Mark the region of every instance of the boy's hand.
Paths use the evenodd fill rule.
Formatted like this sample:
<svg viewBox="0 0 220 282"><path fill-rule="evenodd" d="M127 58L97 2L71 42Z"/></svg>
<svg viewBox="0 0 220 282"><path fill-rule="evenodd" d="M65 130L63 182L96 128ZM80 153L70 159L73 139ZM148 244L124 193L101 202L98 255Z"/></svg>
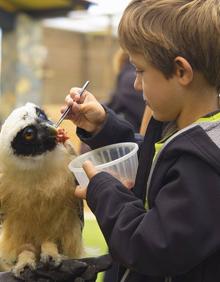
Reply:
<svg viewBox="0 0 220 282"><path fill-rule="evenodd" d="M95 167L92 163L92 162L88 160L89 161L85 161L83 165L83 168L86 174L89 179L89 180L98 173L98 172ZM74 193L77 198L86 199L87 189L87 187L85 187L77 186Z"/></svg>
<svg viewBox="0 0 220 282"><path fill-rule="evenodd" d="M81 96L79 96L79 91L82 89L78 88L73 88L69 91L71 92L66 96L65 101L66 103L66 107L61 108L61 112L62 114L65 110L67 106L71 106L71 110L67 116L67 118L74 122L75 125L89 132L93 133L98 132L104 122L106 118L106 113L103 107L102 106L91 93L85 90Z"/></svg>
<svg viewBox="0 0 220 282"><path fill-rule="evenodd" d="M84 170L86 174L89 179L89 180L98 173L99 173L96 169L94 165L93 165L91 161L88 160L84 162L83 167ZM82 199L86 199L87 189L87 187L85 187L77 186L74 193L76 197ZM134 184L131 180L127 179L123 179L125 180L121 180L121 181L125 188L129 190L133 188ZM113 176L115 176L114 174Z"/></svg>

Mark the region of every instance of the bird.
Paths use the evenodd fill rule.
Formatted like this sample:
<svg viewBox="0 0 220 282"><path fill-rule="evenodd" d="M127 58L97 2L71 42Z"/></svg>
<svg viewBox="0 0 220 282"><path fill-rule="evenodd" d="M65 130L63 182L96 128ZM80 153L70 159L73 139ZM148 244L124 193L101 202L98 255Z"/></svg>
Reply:
<svg viewBox="0 0 220 282"><path fill-rule="evenodd" d="M74 196L74 190L76 186L76 182L74 177L68 167L69 162L76 156L73 145L66 137L63 130L58 130L42 108L34 103L29 102L21 106L14 109L4 122L1 128L0 135L0 205L1 215L0 244L0 271L12 271L15 276L19 277L26 267L34 270L39 261L44 263L51 262L58 266L65 258L79 258L83 256L84 250L82 235L83 224L82 201L78 199Z"/></svg>

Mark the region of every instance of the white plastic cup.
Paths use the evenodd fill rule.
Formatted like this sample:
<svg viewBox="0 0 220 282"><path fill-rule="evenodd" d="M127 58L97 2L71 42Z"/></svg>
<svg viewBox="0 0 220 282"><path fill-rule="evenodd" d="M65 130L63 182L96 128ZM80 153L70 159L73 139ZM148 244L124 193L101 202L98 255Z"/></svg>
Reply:
<svg viewBox="0 0 220 282"><path fill-rule="evenodd" d="M69 165L69 169L72 171L81 187L88 187L89 180L85 172L82 167L83 163L87 160L91 161L98 171L105 171L109 173L115 177L119 180L126 186L130 189L134 184L136 176L138 164L138 156L137 158L138 144L130 142L124 143L119 143L106 146L90 151L79 156L72 160Z"/></svg>

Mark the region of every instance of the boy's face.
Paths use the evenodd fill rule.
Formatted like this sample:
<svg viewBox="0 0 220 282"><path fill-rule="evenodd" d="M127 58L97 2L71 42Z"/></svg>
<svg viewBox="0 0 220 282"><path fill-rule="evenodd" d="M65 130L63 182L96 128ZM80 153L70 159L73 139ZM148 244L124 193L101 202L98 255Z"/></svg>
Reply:
<svg viewBox="0 0 220 282"><path fill-rule="evenodd" d="M136 70L136 79L134 85L135 89L143 91L143 95L148 105L151 109L153 113L153 117L157 120L162 121L173 121L177 120L181 113L183 109L183 97L182 93L181 88L174 73L173 78L167 79L162 72L157 69L149 62L147 62L143 55L136 53L130 53L130 59L131 63L135 66Z"/></svg>

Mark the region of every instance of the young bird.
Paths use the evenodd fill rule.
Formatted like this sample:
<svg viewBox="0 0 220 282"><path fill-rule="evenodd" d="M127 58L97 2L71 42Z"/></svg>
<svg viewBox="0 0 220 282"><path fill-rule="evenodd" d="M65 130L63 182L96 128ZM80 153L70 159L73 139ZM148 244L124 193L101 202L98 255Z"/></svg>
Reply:
<svg viewBox="0 0 220 282"><path fill-rule="evenodd" d="M38 260L45 262L53 260L55 264L59 264L63 258L79 258L83 255L82 232L82 221L79 214L80 201L74 197L74 178L67 165L74 156L69 152L70 146L66 138L61 138L62 133L55 129L52 123L41 109L32 103L27 103L25 106L15 109L6 120L3 125L0 134L0 162L1 166L0 189L1 212L3 215L3 221L0 236L0 271L12 270L16 276L19 276L26 266L34 269Z"/></svg>

